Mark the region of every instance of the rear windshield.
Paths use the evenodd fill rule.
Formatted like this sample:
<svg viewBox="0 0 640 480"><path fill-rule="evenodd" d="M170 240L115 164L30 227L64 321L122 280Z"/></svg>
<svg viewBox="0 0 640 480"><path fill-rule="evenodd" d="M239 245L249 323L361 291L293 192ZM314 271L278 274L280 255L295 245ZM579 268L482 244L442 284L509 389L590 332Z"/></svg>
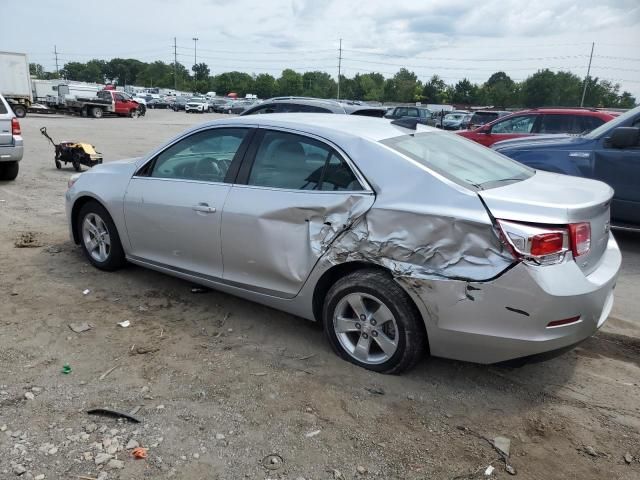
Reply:
<svg viewBox="0 0 640 480"><path fill-rule="evenodd" d="M465 138L440 132L426 132L386 139L380 142L386 145L426 167L463 186L482 190L505 185L527 179L533 175L535 171L500 154Z"/></svg>

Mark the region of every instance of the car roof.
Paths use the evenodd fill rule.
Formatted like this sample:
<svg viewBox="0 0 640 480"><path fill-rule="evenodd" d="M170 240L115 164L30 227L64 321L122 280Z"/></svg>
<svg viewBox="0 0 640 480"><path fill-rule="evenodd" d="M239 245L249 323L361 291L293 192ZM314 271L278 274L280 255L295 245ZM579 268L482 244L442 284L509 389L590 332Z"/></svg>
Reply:
<svg viewBox="0 0 640 480"><path fill-rule="evenodd" d="M384 139L420 132L434 132L440 134L448 134L436 128L418 124L415 131L396 125L386 119L373 117L352 115L328 115L324 113L274 113L267 115L256 115L240 116L227 119L214 120L205 124L205 126L232 125L242 125L264 127L286 128L317 135L330 140L346 135L366 139L377 142Z"/></svg>
<svg viewBox="0 0 640 480"><path fill-rule="evenodd" d="M555 108L547 107L542 107L538 108L534 108L513 112L518 114L527 113L536 113L559 114L569 114L583 116L595 116L613 118L615 115L611 112L595 109L575 107L553 107Z"/></svg>

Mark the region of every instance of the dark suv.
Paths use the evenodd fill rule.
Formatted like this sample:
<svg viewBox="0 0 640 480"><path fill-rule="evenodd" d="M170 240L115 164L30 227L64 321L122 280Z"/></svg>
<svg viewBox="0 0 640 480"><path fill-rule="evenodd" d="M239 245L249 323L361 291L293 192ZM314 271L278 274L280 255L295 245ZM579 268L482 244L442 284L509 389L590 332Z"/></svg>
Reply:
<svg viewBox="0 0 640 480"><path fill-rule="evenodd" d="M504 140L541 134L579 134L588 132L611 120L617 116L617 112L609 112L592 109L566 108L538 108L540 109L523 110L501 118L473 130L461 131L456 133L486 146L490 146L496 142Z"/></svg>
<svg viewBox="0 0 640 480"><path fill-rule="evenodd" d="M432 120L432 112L428 108L415 106L399 106L390 110L385 116L385 118L392 119L398 119L407 117L416 118L420 124L435 126L435 120Z"/></svg>
<svg viewBox="0 0 640 480"><path fill-rule="evenodd" d="M600 180L610 185L615 191L611 207L611 216L616 226L640 229L640 107L636 107L613 120L584 135L551 135L517 139L504 141L493 145L493 149L517 161L536 169ZM571 198L571 192L567 191L567 198Z"/></svg>
<svg viewBox="0 0 640 480"><path fill-rule="evenodd" d="M373 107L365 105L346 104L333 100L329 100L305 97L277 97L266 100L258 105L257 105L242 112L241 115L246 115L276 113L293 113L297 112L312 113L322 113L345 114L368 116L379 117L383 116L386 110L380 107Z"/></svg>

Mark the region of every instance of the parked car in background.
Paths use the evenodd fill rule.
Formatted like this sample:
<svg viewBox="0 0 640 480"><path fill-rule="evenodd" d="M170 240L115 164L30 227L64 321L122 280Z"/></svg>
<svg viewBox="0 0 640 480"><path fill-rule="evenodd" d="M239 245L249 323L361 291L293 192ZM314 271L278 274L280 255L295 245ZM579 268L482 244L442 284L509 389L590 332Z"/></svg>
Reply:
<svg viewBox="0 0 640 480"><path fill-rule="evenodd" d="M440 124L435 125L442 128L445 130L459 130L463 128L463 123L466 116L470 114L470 112L462 110L455 110L445 114Z"/></svg>
<svg viewBox="0 0 640 480"><path fill-rule="evenodd" d="M66 197L66 210L72 237L95 267L115 271L128 261L320 322L332 347L343 359L377 372L397 373L414 366L425 353L468 361L492 363L569 347L587 338L603 326L611 310L621 256L615 240L607 228L612 190L602 182L533 170L481 146L433 128L415 124L412 130L387 121L354 115L299 114L228 118L199 125L177 136L145 157L102 164L70 179Z"/></svg>
<svg viewBox="0 0 640 480"><path fill-rule="evenodd" d="M470 114L466 114L463 119L460 126L460 129L467 129L470 127L473 115L474 114L468 113Z"/></svg>
<svg viewBox="0 0 640 480"><path fill-rule="evenodd" d="M18 118L5 98L0 93L0 181L12 181L17 177L19 170L19 163L23 156L23 139L21 134L21 130Z"/></svg>
<svg viewBox="0 0 640 480"><path fill-rule="evenodd" d="M474 129L498 119L511 114L512 112L507 111L487 110L478 110L473 113L470 120L468 125L465 126L465 128Z"/></svg>
<svg viewBox="0 0 640 480"><path fill-rule="evenodd" d="M175 111L185 110L186 103L188 102L188 98L184 97L176 97L176 98L172 104L172 109Z"/></svg>
<svg viewBox="0 0 640 480"><path fill-rule="evenodd" d="M211 111L215 111L216 107L227 103L227 100L220 98L208 98L208 101Z"/></svg>
<svg viewBox="0 0 640 480"><path fill-rule="evenodd" d="M400 106L390 109L384 116L385 118L392 119L397 119L401 118L406 117L416 118L419 123L426 125L430 124L429 122L433 116L431 111L427 108L416 106Z"/></svg>
<svg viewBox="0 0 640 480"><path fill-rule="evenodd" d="M617 112L609 112L592 109L564 108L541 108L520 111L498 119L474 130L465 131L456 133L486 146L491 146L494 142L539 134L578 134L588 132L611 120L617 116Z"/></svg>
<svg viewBox="0 0 640 480"><path fill-rule="evenodd" d="M222 101L216 104L212 107L212 110L217 113L225 113L226 109L230 108L233 104L235 100L229 99L223 99Z"/></svg>
<svg viewBox="0 0 640 480"><path fill-rule="evenodd" d="M210 108L208 103L206 99L202 97L193 97L188 100L185 105L185 112L188 113L194 112L199 113L203 113L208 112Z"/></svg>
<svg viewBox="0 0 640 480"><path fill-rule="evenodd" d="M160 98L162 99L153 99L149 101L146 105L148 109L166 109L171 108L172 104L168 101L164 99Z"/></svg>
<svg viewBox="0 0 640 480"><path fill-rule="evenodd" d="M255 101L251 100L237 100L228 105L225 110L225 113L232 114L239 114L241 113L255 104Z"/></svg>
<svg viewBox="0 0 640 480"><path fill-rule="evenodd" d="M362 116L382 117L387 110L382 107L373 107L365 105L349 104L338 102L339 101L304 97L276 97L265 101L242 112L241 115L249 115L271 113L323 113L344 114Z"/></svg>
<svg viewBox="0 0 640 480"><path fill-rule="evenodd" d="M492 148L524 164L537 169L600 180L612 187L615 191L611 207L611 217L616 226L640 230L640 107L636 107L586 134L580 135L558 135L540 136L511 140L495 143ZM572 192L566 192L569 197Z"/></svg>

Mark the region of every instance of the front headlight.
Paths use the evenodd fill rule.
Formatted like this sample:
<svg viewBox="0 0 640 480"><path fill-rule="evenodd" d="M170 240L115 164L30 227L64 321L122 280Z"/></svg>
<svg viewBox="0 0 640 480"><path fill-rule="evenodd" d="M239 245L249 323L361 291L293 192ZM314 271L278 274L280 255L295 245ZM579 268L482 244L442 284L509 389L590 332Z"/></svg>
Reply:
<svg viewBox="0 0 640 480"><path fill-rule="evenodd" d="M68 181L68 189L70 189L76 182L80 177L81 175L81 173L76 173L71 176Z"/></svg>

